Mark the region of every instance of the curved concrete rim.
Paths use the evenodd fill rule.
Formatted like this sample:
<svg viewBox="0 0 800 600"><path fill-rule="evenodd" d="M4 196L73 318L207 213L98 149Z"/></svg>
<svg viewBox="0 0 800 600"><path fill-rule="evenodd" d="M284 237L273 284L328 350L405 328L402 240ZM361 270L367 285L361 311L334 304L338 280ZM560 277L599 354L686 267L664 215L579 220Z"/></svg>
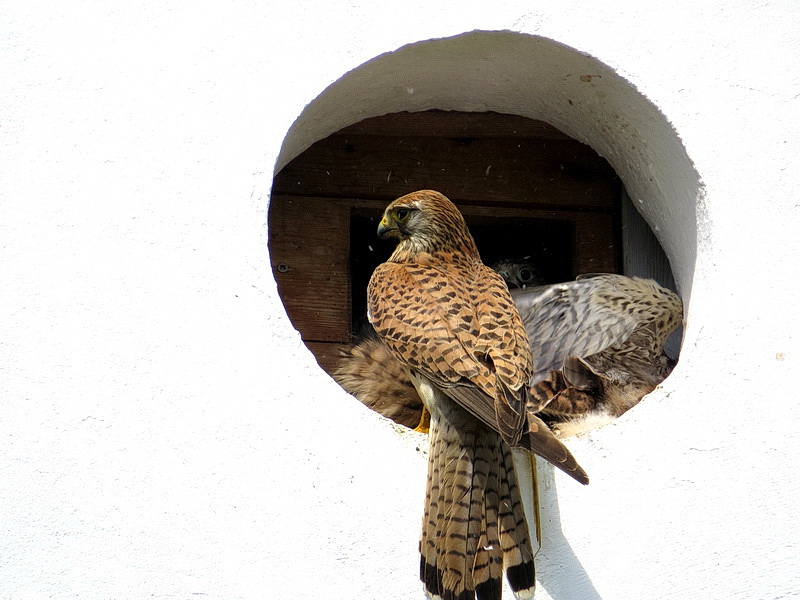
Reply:
<svg viewBox="0 0 800 600"><path fill-rule="evenodd" d="M309 104L287 132L276 166L275 173L312 144L362 119L395 112L437 109L470 112L495 111L546 121L582 143L586 143L607 159L622 180L632 200L656 234L667 255L684 301L688 304L697 253L697 215L704 186L676 131L658 108L625 79L600 60L548 38L510 32L475 31L451 37L413 43L374 58L342 76Z"/></svg>

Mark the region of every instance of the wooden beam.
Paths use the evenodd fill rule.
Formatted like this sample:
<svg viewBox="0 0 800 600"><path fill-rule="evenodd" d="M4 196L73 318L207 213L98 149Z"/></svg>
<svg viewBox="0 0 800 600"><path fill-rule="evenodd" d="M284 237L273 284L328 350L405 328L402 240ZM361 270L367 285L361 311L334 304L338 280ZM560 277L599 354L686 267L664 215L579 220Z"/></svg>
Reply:
<svg viewBox="0 0 800 600"><path fill-rule="evenodd" d="M435 110L420 112L402 112L389 114L367 119L342 129L338 133L345 136L360 135L394 136L399 137L427 137L518 138L553 140L571 140L568 136L548 123L519 116L492 112L470 113Z"/></svg>
<svg viewBox="0 0 800 600"><path fill-rule="evenodd" d="M406 137L370 135L341 135L337 134L316 143L286 166L275 179L272 191L282 194L372 198L389 200L419 189L436 189L456 202L466 200L488 204L527 204L542 208L612 210L615 205L615 174L608 164L589 147L572 140L486 138Z"/></svg>
<svg viewBox="0 0 800 600"><path fill-rule="evenodd" d="M290 320L306 340L345 342L350 339L349 239L349 223L350 207L342 202L325 198L272 196L269 216L270 256L276 281Z"/></svg>

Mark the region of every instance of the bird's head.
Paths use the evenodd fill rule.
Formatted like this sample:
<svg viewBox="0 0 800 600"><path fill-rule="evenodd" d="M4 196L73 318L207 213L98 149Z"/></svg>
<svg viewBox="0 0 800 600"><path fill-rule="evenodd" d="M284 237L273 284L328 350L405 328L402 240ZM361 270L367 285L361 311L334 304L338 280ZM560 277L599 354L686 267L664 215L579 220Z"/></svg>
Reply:
<svg viewBox="0 0 800 600"><path fill-rule="evenodd" d="M400 240L405 240L422 231L424 227L421 201L412 199L410 195L397 199L389 205L384 212L377 231L378 238L387 239L393 238Z"/></svg>
<svg viewBox="0 0 800 600"><path fill-rule="evenodd" d="M537 269L533 262L526 257L522 259L507 259L499 261L491 266L492 268L501 275L510 289L518 288L523 289L539 285L543 285L547 282L538 275Z"/></svg>
<svg viewBox="0 0 800 600"><path fill-rule="evenodd" d="M478 253L472 237L460 212L450 200L440 193L432 190L422 190L405 195L392 202L385 210L377 231L378 236L383 239L394 238L399 240L397 252L411 253L443 251L458 252L477 257Z"/></svg>

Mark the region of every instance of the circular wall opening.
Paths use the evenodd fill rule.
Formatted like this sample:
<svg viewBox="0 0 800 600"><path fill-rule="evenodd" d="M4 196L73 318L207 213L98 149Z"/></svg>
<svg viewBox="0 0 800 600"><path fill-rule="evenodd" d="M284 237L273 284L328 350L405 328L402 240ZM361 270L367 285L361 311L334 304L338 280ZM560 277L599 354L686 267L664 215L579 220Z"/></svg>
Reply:
<svg viewBox="0 0 800 600"><path fill-rule="evenodd" d="M343 76L310 103L288 131L275 168L275 174L315 142L364 119L395 112L415 112L433 109L468 112L493 112L523 116L548 123L570 137L593 148L617 173L638 212L644 217L666 252L684 301L688 302L696 257L697 201L702 192L701 180L674 129L664 115L630 83L599 60L552 40L518 33L477 31L449 38L414 43L371 60Z"/></svg>
<svg viewBox="0 0 800 600"><path fill-rule="evenodd" d="M663 114L627 81L596 59L549 39L507 32L473 32L450 38L419 42L375 58L342 77L308 105L287 133L277 164L270 207L269 241L274 271L287 312L324 369L331 371L338 345L359 334L362 309L358 299L373 264L360 258L376 250L366 237L385 205L395 197L422 188L439 189L467 210L481 227L480 219L507 219L503 227L527 219L532 232L543 217L551 220L541 231L554 231L556 239L594 240L582 254L573 251L551 279L592 271L610 271L653 277L670 287L673 278L687 305L696 258L697 200L703 188L679 138ZM574 180L583 180L584 190L570 189L573 218L565 218L556 189L545 184L558 177L561 168ZM498 177L516 159L527 170L511 188ZM553 158L554 174L533 168L533 155ZM462 186L436 178L437 172L460 169L472 176L452 178ZM408 148L421 138L429 138L422 147L417 171ZM481 158L465 165L458 145L471 148ZM303 323L315 324L308 334ZM436 155L446 162L427 160Z"/></svg>

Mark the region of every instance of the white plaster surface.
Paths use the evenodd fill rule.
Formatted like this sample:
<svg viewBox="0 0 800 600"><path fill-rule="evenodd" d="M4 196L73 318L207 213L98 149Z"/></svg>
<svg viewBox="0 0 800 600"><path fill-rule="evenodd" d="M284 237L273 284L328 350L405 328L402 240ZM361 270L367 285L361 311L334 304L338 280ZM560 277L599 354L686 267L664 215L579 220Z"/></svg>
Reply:
<svg viewBox="0 0 800 600"><path fill-rule="evenodd" d="M689 312L681 363L663 387L616 423L569 444L593 479L585 489L543 465L544 544L537 558L541 583L537 599L784 599L800 595L796 391L798 356L800 104L800 5L792 1L643 3L638 1L454 3L420 2L227 2L204 5L190 2L7 2L0 7L0 598L418 598L416 544L426 463L415 436L402 434L348 397L319 369L285 316L268 263L266 219L272 172L315 140L363 117L394 111L445 108L513 112L548 120L607 156L666 249ZM476 30L505 31L411 46Z"/></svg>

